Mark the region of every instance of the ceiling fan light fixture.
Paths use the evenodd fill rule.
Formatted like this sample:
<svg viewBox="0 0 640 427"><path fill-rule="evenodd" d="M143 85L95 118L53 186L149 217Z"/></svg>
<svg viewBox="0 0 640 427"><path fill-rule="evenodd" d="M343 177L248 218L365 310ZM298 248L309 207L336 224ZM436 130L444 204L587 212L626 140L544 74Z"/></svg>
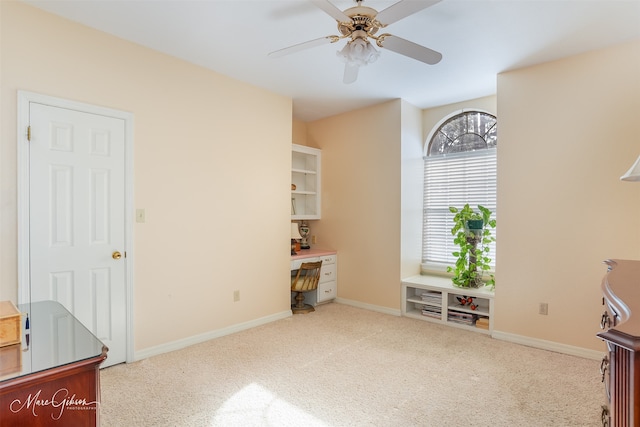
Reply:
<svg viewBox="0 0 640 427"><path fill-rule="evenodd" d="M371 44L369 41L359 37L357 37L347 43L342 50L338 51L337 54L345 63L352 65L363 66L375 62L378 58L380 54Z"/></svg>

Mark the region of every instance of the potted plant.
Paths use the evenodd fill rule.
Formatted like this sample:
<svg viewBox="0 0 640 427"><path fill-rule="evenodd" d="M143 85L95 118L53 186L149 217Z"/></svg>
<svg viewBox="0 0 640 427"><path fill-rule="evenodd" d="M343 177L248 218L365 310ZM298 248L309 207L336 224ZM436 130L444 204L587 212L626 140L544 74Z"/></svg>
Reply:
<svg viewBox="0 0 640 427"><path fill-rule="evenodd" d="M454 267L447 267L447 271L453 273L452 281L455 286L467 288L471 287L478 288L486 285L494 287L495 283L494 275L490 274L486 284L483 280L484 272L490 270L491 257L489 259L490 244L496 240L491 231L496 227L496 220L491 218L492 212L483 206L477 205L477 212L467 204L463 208L449 207L450 212L455 214L453 219L454 223L451 232L454 237L454 243L459 246L459 250L452 253L457 259Z"/></svg>

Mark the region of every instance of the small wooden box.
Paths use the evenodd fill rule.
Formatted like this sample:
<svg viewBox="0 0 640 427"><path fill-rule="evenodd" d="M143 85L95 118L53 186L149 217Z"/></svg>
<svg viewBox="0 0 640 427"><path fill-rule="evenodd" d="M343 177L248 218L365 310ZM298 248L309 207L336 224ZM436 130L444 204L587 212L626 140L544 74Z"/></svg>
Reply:
<svg viewBox="0 0 640 427"><path fill-rule="evenodd" d="M0 347L2 347L21 343L22 330L21 329L21 314L16 307L11 301L0 301Z"/></svg>
<svg viewBox="0 0 640 427"><path fill-rule="evenodd" d="M7 346L0 347L0 376L16 373L21 371L22 367L22 348L20 344L15 344Z"/></svg>
<svg viewBox="0 0 640 427"><path fill-rule="evenodd" d="M488 330L489 328L489 320L490 319L481 317L476 320L476 326L477 328L486 329Z"/></svg>

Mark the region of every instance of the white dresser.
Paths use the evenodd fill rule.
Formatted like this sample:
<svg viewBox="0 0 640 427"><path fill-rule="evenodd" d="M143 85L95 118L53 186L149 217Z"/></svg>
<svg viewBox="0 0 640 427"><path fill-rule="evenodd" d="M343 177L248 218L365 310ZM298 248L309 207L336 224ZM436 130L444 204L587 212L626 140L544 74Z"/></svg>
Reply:
<svg viewBox="0 0 640 427"><path fill-rule="evenodd" d="M332 250L326 250L311 249L299 251L296 255L291 256L291 274L294 275L303 262L311 262L322 261L321 274L317 290L305 293L305 303L313 306L334 300L337 296L337 252ZM292 303L296 303L293 299L295 293L292 292Z"/></svg>

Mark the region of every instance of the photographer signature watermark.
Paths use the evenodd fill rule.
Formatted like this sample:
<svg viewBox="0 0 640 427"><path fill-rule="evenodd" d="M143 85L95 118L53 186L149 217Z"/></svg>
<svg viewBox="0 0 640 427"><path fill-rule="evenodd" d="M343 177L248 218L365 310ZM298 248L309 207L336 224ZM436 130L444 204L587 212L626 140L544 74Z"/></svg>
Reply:
<svg viewBox="0 0 640 427"><path fill-rule="evenodd" d="M24 401L20 399L16 399L11 402L9 409L14 413L30 410L34 417L38 417L38 408L51 407L52 409L51 418L58 421L62 416L65 410L96 410L99 402L95 401L87 402L85 398L78 398L75 393L71 394L67 388L61 388L51 395L48 399L41 396L43 391L41 390L34 394L30 394Z"/></svg>

